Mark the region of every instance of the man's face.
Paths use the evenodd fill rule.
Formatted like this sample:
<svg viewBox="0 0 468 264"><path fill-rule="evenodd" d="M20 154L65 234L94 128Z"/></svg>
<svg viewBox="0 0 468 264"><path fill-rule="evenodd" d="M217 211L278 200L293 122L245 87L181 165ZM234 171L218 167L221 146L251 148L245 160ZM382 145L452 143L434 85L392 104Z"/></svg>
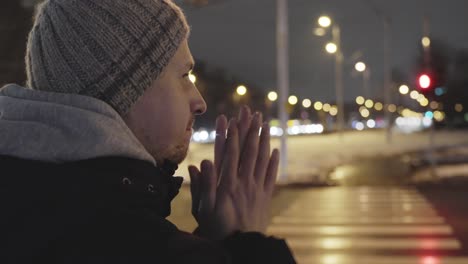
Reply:
<svg viewBox="0 0 468 264"><path fill-rule="evenodd" d="M155 159L160 164L166 159L178 164L182 162L186 157L191 137L195 115L203 114L206 110L206 104L199 92L189 78L189 74L193 67L194 62L186 40L182 42L176 53L157 80L154 81L151 85L132 107L127 115L123 117L124 121L147 150Z"/></svg>

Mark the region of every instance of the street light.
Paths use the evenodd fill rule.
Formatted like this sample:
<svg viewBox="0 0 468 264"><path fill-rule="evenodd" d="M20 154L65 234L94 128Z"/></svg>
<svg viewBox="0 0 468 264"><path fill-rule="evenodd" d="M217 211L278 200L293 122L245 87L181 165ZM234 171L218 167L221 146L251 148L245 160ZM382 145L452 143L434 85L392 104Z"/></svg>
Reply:
<svg viewBox="0 0 468 264"><path fill-rule="evenodd" d="M410 97L415 100L418 99L419 95L420 94L416 91L412 91L410 94Z"/></svg>
<svg viewBox="0 0 468 264"><path fill-rule="evenodd" d="M427 98L423 98L423 99L419 101L420 105L423 107L425 107L429 105L429 102Z"/></svg>
<svg viewBox="0 0 468 264"><path fill-rule="evenodd" d="M342 139L342 132L345 126L344 107L343 75L343 56L341 48L341 31L339 26L335 22L332 27L332 41L326 45L326 51L331 54L335 54L335 85L337 106L338 108L337 131ZM332 24L332 20L327 16L321 16L318 20L319 25L324 28L329 28Z"/></svg>
<svg viewBox="0 0 468 264"><path fill-rule="evenodd" d="M247 88L243 85L241 85L237 87L236 91L238 95L243 96L247 93Z"/></svg>
<svg viewBox="0 0 468 264"><path fill-rule="evenodd" d="M364 62L360 61L355 64L355 70L361 73L362 73L363 81L363 89L362 93L367 97L371 96L370 95L369 86L370 88L370 71L367 66Z"/></svg>
<svg viewBox="0 0 468 264"><path fill-rule="evenodd" d="M331 54L335 54L337 52L338 48L336 44L331 42L329 44L328 42L326 46L325 47L326 51Z"/></svg>
<svg viewBox="0 0 468 264"><path fill-rule="evenodd" d="M288 98L288 101L291 106L292 105L296 105L298 102L298 98L296 96L292 95Z"/></svg>
<svg viewBox="0 0 468 264"><path fill-rule="evenodd" d="M397 106L394 104L389 104L387 108L388 112L393 113L395 113L397 110Z"/></svg>
<svg viewBox="0 0 468 264"><path fill-rule="evenodd" d="M421 41L424 48L428 48L430 46L431 42L430 38L426 36L422 38L422 41Z"/></svg>
<svg viewBox="0 0 468 264"><path fill-rule="evenodd" d="M278 94L276 92L272 91L268 93L268 97L267 95L269 101L274 102L278 99Z"/></svg>
<svg viewBox="0 0 468 264"><path fill-rule="evenodd" d="M369 117L370 113L371 112L367 109L363 109L360 113L362 117L366 118Z"/></svg>
<svg viewBox="0 0 468 264"><path fill-rule="evenodd" d="M361 96L358 96L356 99L356 103L359 105L363 105L365 102L365 98Z"/></svg>
<svg viewBox="0 0 468 264"><path fill-rule="evenodd" d="M336 116L338 113L338 108L335 106L333 106L331 107L329 112L331 116Z"/></svg>
<svg viewBox="0 0 468 264"><path fill-rule="evenodd" d="M405 95L409 93L409 87L406 85L401 85L399 88L399 90L400 94Z"/></svg>
<svg viewBox="0 0 468 264"><path fill-rule="evenodd" d="M304 99L302 102L302 106L305 108L310 108L312 104L311 100L309 99Z"/></svg>
<svg viewBox="0 0 468 264"><path fill-rule="evenodd" d="M314 109L318 111L322 110L323 106L322 102L318 101L314 104Z"/></svg>
<svg viewBox="0 0 468 264"><path fill-rule="evenodd" d="M326 30L323 28L315 28L314 30L314 34L317 36L322 37L326 34Z"/></svg>
<svg viewBox="0 0 468 264"><path fill-rule="evenodd" d="M439 103L435 101L432 101L430 104L431 109L435 110L439 108Z"/></svg>
<svg viewBox="0 0 468 264"><path fill-rule="evenodd" d="M364 72L366 69L366 64L363 62L357 62L355 65L355 69L359 72Z"/></svg>
<svg viewBox="0 0 468 264"><path fill-rule="evenodd" d="M330 26L332 22L330 18L331 17L325 16L321 16L318 20L318 24L322 27L326 28Z"/></svg>

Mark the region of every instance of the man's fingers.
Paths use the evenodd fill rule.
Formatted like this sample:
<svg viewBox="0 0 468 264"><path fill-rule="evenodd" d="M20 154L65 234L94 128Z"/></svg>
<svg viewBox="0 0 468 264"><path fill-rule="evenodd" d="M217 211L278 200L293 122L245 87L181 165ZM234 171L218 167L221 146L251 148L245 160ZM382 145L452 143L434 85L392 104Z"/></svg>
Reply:
<svg viewBox="0 0 468 264"><path fill-rule="evenodd" d="M229 121L229 125L225 147L225 155L223 160L221 173L220 176L221 177L219 187L220 185L219 191L224 193L229 190L235 187L238 169L239 159L239 139L237 127L237 120L234 118Z"/></svg>
<svg viewBox="0 0 468 264"><path fill-rule="evenodd" d="M266 174L265 181L265 191L271 195L273 191L276 181L278 173L279 159L279 153L278 149L275 149L272 154L269 162Z"/></svg>
<svg viewBox="0 0 468 264"><path fill-rule="evenodd" d="M239 142L240 150L242 153L243 147L244 149L245 140L247 136L252 119L251 112L250 108L247 106L242 106L240 111L239 114L238 122Z"/></svg>
<svg viewBox="0 0 468 264"><path fill-rule="evenodd" d="M254 116L246 140L245 146L243 150L239 168L239 178L242 178L245 183L249 182L251 180L255 180L253 179L249 178L253 176L255 165L257 161L258 150L259 144L259 132L260 126L262 122L262 117L261 113L257 112Z"/></svg>
<svg viewBox="0 0 468 264"><path fill-rule="evenodd" d="M264 183L266 175L266 173L270 158L270 128L267 122L265 122L262 127L262 129L260 139L258 155L255 166L255 170L254 174L256 178L256 182L260 185Z"/></svg>
<svg viewBox="0 0 468 264"><path fill-rule="evenodd" d="M214 160L217 174L215 175L220 175L223 159L226 139L227 121L226 116L222 115L217 118L216 123L216 136L215 141L214 156Z"/></svg>
<svg viewBox="0 0 468 264"><path fill-rule="evenodd" d="M200 183L201 181L200 196L200 202L198 210L204 213L210 214L213 212L216 202L217 176L216 175L215 168L212 162L207 160L203 160L201 164L201 176Z"/></svg>
<svg viewBox="0 0 468 264"><path fill-rule="evenodd" d="M190 182L190 187L192 198L192 214L198 221L198 211L200 199L200 172L197 167L193 166L189 166L188 169L190 177L191 183Z"/></svg>

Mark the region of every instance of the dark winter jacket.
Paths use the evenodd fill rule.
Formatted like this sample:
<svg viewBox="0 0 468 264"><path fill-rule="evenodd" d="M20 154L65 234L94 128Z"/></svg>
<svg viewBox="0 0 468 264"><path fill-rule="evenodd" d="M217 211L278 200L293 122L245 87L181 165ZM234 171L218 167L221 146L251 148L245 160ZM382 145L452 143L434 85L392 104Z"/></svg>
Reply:
<svg viewBox="0 0 468 264"><path fill-rule="evenodd" d="M176 168L173 164L157 164L141 145L115 111L103 102L89 97L41 92L10 85L0 90L0 263L191 263L295 263L285 242L257 233L236 233L221 241L212 241L181 231L166 219L170 212L170 202L177 194L183 179L173 176Z"/></svg>

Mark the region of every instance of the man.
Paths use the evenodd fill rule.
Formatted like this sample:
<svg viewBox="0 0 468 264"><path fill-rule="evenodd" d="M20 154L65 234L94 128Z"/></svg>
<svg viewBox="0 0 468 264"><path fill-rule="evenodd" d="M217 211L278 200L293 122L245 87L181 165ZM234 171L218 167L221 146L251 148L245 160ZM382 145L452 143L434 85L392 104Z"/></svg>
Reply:
<svg viewBox="0 0 468 264"><path fill-rule="evenodd" d="M165 219L170 213L170 202L178 193L182 180L172 175L187 153L195 116L206 112L206 104L188 77L194 63L188 44L189 27L181 10L169 0L47 0L39 8L28 41L26 56L28 86L8 85L0 90L0 131L1 205L2 263L295 263L285 241L263 235L268 221L268 210L277 173L279 153L275 149L270 156L269 127L262 122L261 113L251 114L247 107L243 108L238 119L218 118L214 162L204 160L199 168L190 165L192 200L192 212L200 227L192 234L182 232Z"/></svg>

